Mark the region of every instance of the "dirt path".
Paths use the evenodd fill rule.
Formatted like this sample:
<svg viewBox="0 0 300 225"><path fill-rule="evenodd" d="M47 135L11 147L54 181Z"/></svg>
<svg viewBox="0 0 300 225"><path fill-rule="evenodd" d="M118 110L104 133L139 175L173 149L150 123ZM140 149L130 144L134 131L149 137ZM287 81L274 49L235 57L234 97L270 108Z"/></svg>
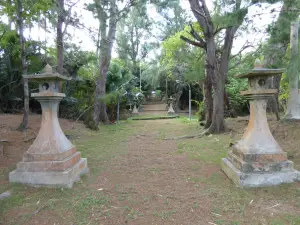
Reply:
<svg viewBox="0 0 300 225"><path fill-rule="evenodd" d="M200 133L196 121L190 122L183 118L172 120L131 121L118 125L102 126L100 131L92 132L79 123L72 129L73 123L66 120L61 120L62 128L73 137L72 141L85 158L87 156L90 174L84 177L71 189L38 189L22 185L9 185L8 180L8 173L15 168L15 163L22 159L22 154L33 141L24 142L24 134L13 129L20 122L21 116L1 115L3 125L1 135L8 139L10 143L0 164L0 190L12 190L13 196L4 201L0 201L0 224L9 225L72 225L182 225L270 225L300 225L300 183L291 184L274 187L243 190L235 186L220 169L220 161L231 150L230 145L240 138L248 121L244 119L227 119L229 127L234 128L231 132L219 135L205 136L199 139L175 140L164 140L165 137L171 137ZM299 140L300 123L280 123L270 119L271 129L276 139L294 162L296 169L300 169ZM30 121L32 131L37 133L40 121L39 116L31 116Z"/></svg>
<svg viewBox="0 0 300 225"><path fill-rule="evenodd" d="M104 173L99 175L99 186L104 189L104 193L112 197L112 206L115 206L110 211L110 216L105 224L143 224L208 224L212 219L210 203L203 197L202 186L189 182L189 178L193 177L200 172L205 178L220 169L216 167L203 167L199 161L188 159L188 156L175 154L177 149L176 141L165 141L159 138L161 129L166 129L167 122L163 120L139 123L142 127L139 135L130 138L128 144L128 154L111 163Z"/></svg>

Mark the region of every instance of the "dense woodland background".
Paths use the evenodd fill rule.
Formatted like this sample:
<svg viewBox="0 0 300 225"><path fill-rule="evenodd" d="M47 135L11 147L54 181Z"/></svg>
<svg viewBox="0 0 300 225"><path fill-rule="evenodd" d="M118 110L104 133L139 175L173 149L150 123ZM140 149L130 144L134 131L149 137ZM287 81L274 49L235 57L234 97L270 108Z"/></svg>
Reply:
<svg viewBox="0 0 300 225"><path fill-rule="evenodd" d="M188 105L188 85L191 86L193 103L193 107L197 107L199 120L205 120L205 126L211 134L225 131L224 118L248 113L248 105L246 99L240 95L240 91L247 89L247 81L238 79L233 76L253 68L255 59L260 58L268 68L288 68L282 77L271 79L268 86L279 89L279 95L270 100L268 110L275 113L278 109L282 112L286 111L289 94L289 78L298 76L298 54L291 54L290 41L291 23L299 19L300 0L268 0L264 1L250 0L213 0L213 7L207 6L210 1L200 0L191 0L184 2L190 6L184 9L178 0L161 1L133 0L124 1L114 0L94 0L84 5L83 10L92 13L99 23L98 30L91 29L88 24L82 23L82 18L73 8L80 2L73 0L9 0L0 2L0 110L4 113L24 113L23 121L20 121L20 129L28 128L28 112L40 113L41 109L38 102L28 96L37 90L37 84L22 79L22 74L30 74L39 73L48 62L57 72L73 77L61 87L68 96L60 104L60 117L83 120L89 128L98 129L100 122L107 124L116 120L116 108L118 99L121 103L121 111L124 112L129 109L131 104L141 105L154 89L160 98L173 96L176 100L176 109L185 109ZM85 51L73 39L70 29L87 30L94 41L95 51ZM273 22L263 32L265 38L259 42L251 43L247 36L255 35L260 25L255 23L256 18L262 18L266 15L273 16ZM53 47L50 40L43 39L44 35L37 37L23 35L25 30L29 31L37 26L41 34L53 32L57 35ZM249 15L249 10L254 7L264 9L262 13ZM237 40L241 36L245 37L241 48L236 50ZM157 16L153 16L153 9L155 9ZM140 94L140 75L142 80Z"/></svg>

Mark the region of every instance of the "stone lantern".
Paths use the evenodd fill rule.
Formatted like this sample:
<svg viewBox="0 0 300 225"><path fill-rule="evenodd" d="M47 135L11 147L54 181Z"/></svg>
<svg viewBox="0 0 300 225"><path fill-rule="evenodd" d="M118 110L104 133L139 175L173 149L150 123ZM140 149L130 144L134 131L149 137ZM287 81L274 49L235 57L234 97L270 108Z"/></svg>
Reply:
<svg viewBox="0 0 300 225"><path fill-rule="evenodd" d="M39 83L39 93L32 93L31 96L40 102L42 110L42 120L39 132L35 140L28 150L23 156L23 160L17 164L17 168L9 174L9 178L10 182L27 184L35 186L71 187L75 181L79 179L81 175L88 172L87 163L87 158L81 158L81 153L76 151L76 147L66 138L60 126L58 118L58 109L60 101L65 97L65 93L59 93L58 88L59 81L66 80L71 80L68 77L52 72L52 68L47 64L42 74L26 75L22 77L34 80Z"/></svg>
<svg viewBox="0 0 300 225"><path fill-rule="evenodd" d="M222 169L235 184L241 187L257 187L277 185L284 183L294 182L300 180L300 173L293 169L293 162L287 159L287 155L281 148L273 137L268 125L266 111L267 102L268 98L277 93L277 89L268 89L267 84L267 79L272 76L281 75L283 71L282 69L269 69L263 68L260 61L256 60L254 69L248 73L237 76L240 78L248 78L248 90L240 93L250 99L250 119L246 131L241 140L236 143L227 158L222 158Z"/></svg>
<svg viewBox="0 0 300 225"><path fill-rule="evenodd" d="M134 115L138 115L139 113L138 109L137 108L136 104L134 104L134 107L132 113Z"/></svg>
<svg viewBox="0 0 300 225"><path fill-rule="evenodd" d="M134 116L138 116L139 114L139 112L137 108L138 98L136 95L136 99L135 97L133 101L134 105L132 112L133 117Z"/></svg>
<svg viewBox="0 0 300 225"><path fill-rule="evenodd" d="M174 109L173 108L174 99L171 97L168 99L169 105L169 106L167 114L170 115L174 115L175 113Z"/></svg>

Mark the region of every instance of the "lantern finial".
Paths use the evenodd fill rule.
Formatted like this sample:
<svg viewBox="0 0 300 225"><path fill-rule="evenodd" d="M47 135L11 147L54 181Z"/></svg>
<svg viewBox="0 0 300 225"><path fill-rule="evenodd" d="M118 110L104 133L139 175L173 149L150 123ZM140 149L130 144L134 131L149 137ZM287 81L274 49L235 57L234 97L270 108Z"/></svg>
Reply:
<svg viewBox="0 0 300 225"><path fill-rule="evenodd" d="M42 71L45 73L52 73L52 67L48 64L47 64Z"/></svg>
<svg viewBox="0 0 300 225"><path fill-rule="evenodd" d="M259 58L258 57L255 61L254 66L254 68L263 68L263 64Z"/></svg>

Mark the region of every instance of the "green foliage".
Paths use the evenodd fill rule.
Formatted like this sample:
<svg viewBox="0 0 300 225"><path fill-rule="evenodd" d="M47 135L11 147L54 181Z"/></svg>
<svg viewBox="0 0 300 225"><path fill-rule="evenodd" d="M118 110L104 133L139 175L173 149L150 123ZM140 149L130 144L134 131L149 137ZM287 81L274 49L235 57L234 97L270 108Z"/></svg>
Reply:
<svg viewBox="0 0 300 225"><path fill-rule="evenodd" d="M268 32L271 36L269 40L270 45L271 44L276 44L281 43L285 45L289 44L290 36L290 25L292 21L295 21L299 14L298 10L293 10L295 9L299 9L300 7L300 1L298 0L284 0L283 3L282 9L283 9L278 18L277 21L269 25L267 30Z"/></svg>
<svg viewBox="0 0 300 225"><path fill-rule="evenodd" d="M240 93L240 91L246 90L248 88L248 84L246 79L238 79L231 77L228 78L228 83L226 86L226 90L230 101L230 105L232 112L234 115L244 112L247 107L247 99L243 96Z"/></svg>
<svg viewBox="0 0 300 225"><path fill-rule="evenodd" d="M289 96L289 85L288 78L285 72L282 76L280 84L279 99L278 98L280 107L281 107L285 110L284 111L286 110Z"/></svg>
<svg viewBox="0 0 300 225"><path fill-rule="evenodd" d="M161 20L156 21L156 25L160 30L161 31L159 35L161 40L165 40L171 36L184 29L184 26L188 23L190 19L186 11L181 7L180 0L164 0L162 1L153 1L153 2L156 7L157 12L161 15L163 19Z"/></svg>
<svg viewBox="0 0 300 225"><path fill-rule="evenodd" d="M132 78L133 78L130 70L126 65L124 61L120 59L113 59L110 64L109 70L107 76L107 90L112 91L116 90L120 90L121 88L125 89L125 86L130 89L128 84Z"/></svg>
<svg viewBox="0 0 300 225"><path fill-rule="evenodd" d="M146 3L145 1L138 1L136 7L131 8L127 16L122 19L118 25L117 34L117 51L119 56L126 64L126 66L130 68L131 72L134 76L139 76L139 69L138 62L145 58L149 53L153 49L157 47L157 43L149 40L152 36L151 31L153 21L148 17Z"/></svg>
<svg viewBox="0 0 300 225"><path fill-rule="evenodd" d="M186 44L180 37L183 36L188 38L193 39L190 33L192 28L189 26L185 26L184 30L178 32L173 35L167 39L162 43L163 51L161 58L161 64L166 68L168 72L168 76L173 77L179 80L185 80L190 82L195 81L199 81L204 79L204 53L202 49L192 47ZM194 23L193 26L196 32L197 31L201 37L202 36L200 27L198 23Z"/></svg>
<svg viewBox="0 0 300 225"><path fill-rule="evenodd" d="M6 112L20 112L23 107L22 103L23 95L22 85L21 80L22 80L20 54L19 36L15 30L10 31L8 26L0 23L0 88L0 110ZM28 63L27 73L34 73L38 72L42 69L45 64L45 59L39 50L41 43L34 41L26 41L26 59ZM36 89L38 85L30 83L29 89Z"/></svg>
<svg viewBox="0 0 300 225"><path fill-rule="evenodd" d="M238 26L243 23L244 19L248 12L249 2L244 2L244 6L241 6L244 8L236 8L236 5L238 1L232 1L222 0L220 1L215 1L214 4L215 8L214 9L213 20L215 27L224 27L224 28L232 26Z"/></svg>
<svg viewBox="0 0 300 225"><path fill-rule="evenodd" d="M155 92L156 97L162 97L162 93L161 90L156 90L156 94Z"/></svg>
<svg viewBox="0 0 300 225"><path fill-rule="evenodd" d="M155 61L150 61L152 62L148 63L147 68L143 70L142 75L142 80L146 82L148 85L148 87L143 88L147 90L147 91L151 91L156 88L160 86L159 81L159 80L161 76L165 76L166 68L160 65Z"/></svg>
<svg viewBox="0 0 300 225"><path fill-rule="evenodd" d="M201 121L205 119L205 106L203 101L200 101L192 100L195 104L196 102L197 108L196 116L198 117L198 121Z"/></svg>

